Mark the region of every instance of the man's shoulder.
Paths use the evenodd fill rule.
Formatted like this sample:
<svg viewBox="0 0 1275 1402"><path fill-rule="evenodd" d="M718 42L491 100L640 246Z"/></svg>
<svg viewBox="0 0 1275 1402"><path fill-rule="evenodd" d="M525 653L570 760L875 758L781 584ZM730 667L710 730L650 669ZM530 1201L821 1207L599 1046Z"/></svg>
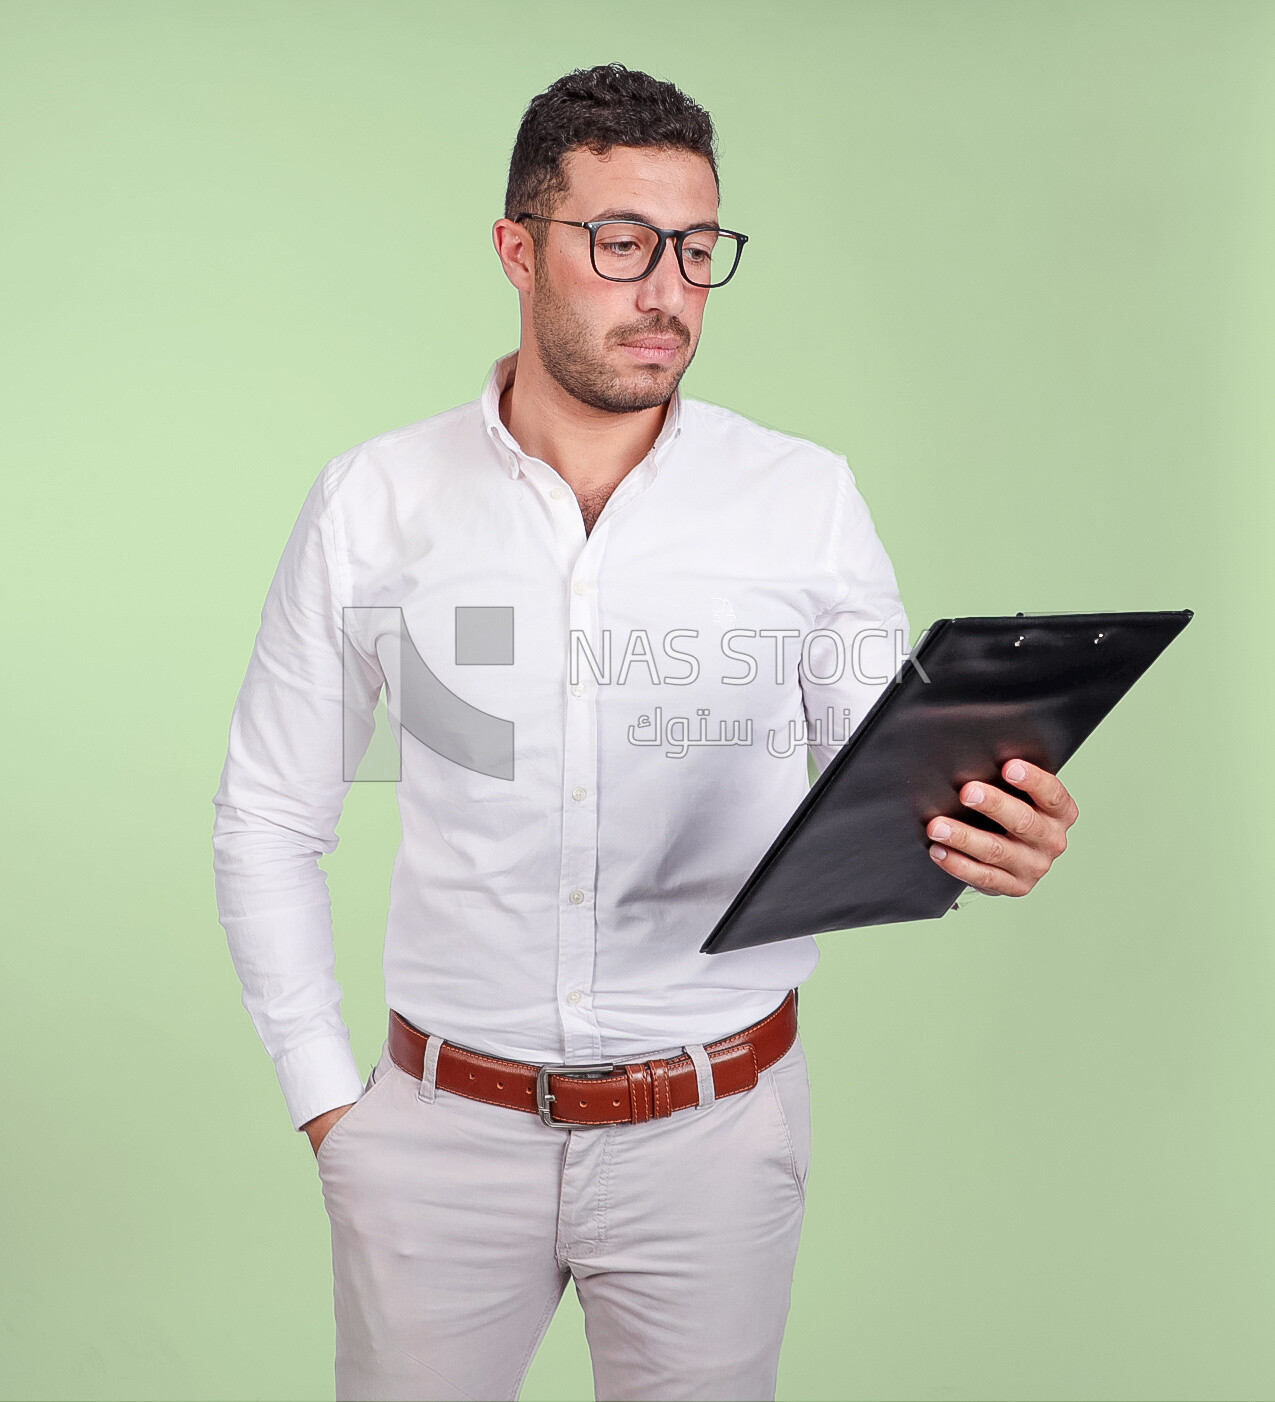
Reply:
<svg viewBox="0 0 1275 1402"><path fill-rule="evenodd" d="M481 401L475 399L420 420L376 434L343 451L328 462L321 475L325 497L330 499L350 476L394 477L405 471L417 473L432 461L442 460L459 449L471 446L482 429Z"/></svg>
<svg viewBox="0 0 1275 1402"><path fill-rule="evenodd" d="M811 439L780 429L721 405L690 397L683 397L684 423L691 445L719 448L735 464L745 461L755 465L792 467L802 463L812 471L829 474L835 478L847 472L848 464L845 456Z"/></svg>

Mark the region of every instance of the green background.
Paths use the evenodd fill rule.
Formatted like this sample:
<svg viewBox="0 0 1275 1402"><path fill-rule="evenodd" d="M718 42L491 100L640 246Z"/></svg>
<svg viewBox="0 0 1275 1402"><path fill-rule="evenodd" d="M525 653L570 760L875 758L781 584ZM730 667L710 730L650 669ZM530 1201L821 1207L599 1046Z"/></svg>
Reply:
<svg viewBox="0 0 1275 1402"><path fill-rule="evenodd" d="M1196 621L1064 771L1082 812L1058 869L1025 901L983 899L943 921L828 936L801 1005L815 1101L815 1158L779 1391L784 1399L1263 1399L1275 1395L1275 1176L1268 545L1275 424L1275 7L1246 3L300 4L6 3L1 9L5 655L2 1236L0 1386L6 1398L331 1398L333 1333L328 1228L309 1145L291 1130L270 1064L243 1009L213 900L210 833L228 723L270 578L306 491L327 459L364 439L476 397L490 362L517 342L516 302L489 245L516 125L526 101L566 69L615 59L675 80L713 112L722 138L723 221L752 235L740 276L713 299L687 391L847 453L893 559L915 629L950 614L1192 607ZM397 821L391 784L354 787L329 868L347 1018L360 1063L370 1066L386 1030L380 958ZM528 1379L524 1398L586 1399L592 1391L578 1308L570 1292Z"/></svg>

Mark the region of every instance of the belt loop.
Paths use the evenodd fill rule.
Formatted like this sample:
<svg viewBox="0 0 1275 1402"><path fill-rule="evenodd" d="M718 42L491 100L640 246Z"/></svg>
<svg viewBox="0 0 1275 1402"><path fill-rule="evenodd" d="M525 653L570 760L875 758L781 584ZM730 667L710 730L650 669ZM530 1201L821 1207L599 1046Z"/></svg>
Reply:
<svg viewBox="0 0 1275 1402"><path fill-rule="evenodd" d="M631 1063L624 1067L627 1074L633 1123L644 1123L652 1119L653 1111L652 1078L648 1063Z"/></svg>
<svg viewBox="0 0 1275 1402"><path fill-rule="evenodd" d="M433 1102L436 1094L436 1084L437 1064L444 1039L430 1033L427 1038L424 1056L423 1072L418 1097L422 1101Z"/></svg>
<svg viewBox="0 0 1275 1402"><path fill-rule="evenodd" d="M698 1108L705 1108L713 1104L716 1097L711 1062L702 1044L684 1047L695 1068L698 1084Z"/></svg>

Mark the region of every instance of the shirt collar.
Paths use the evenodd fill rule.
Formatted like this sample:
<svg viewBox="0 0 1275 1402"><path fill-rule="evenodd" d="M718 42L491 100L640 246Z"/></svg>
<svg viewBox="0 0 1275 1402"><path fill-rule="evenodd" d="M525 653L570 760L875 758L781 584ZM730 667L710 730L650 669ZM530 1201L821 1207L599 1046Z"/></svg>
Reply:
<svg viewBox="0 0 1275 1402"><path fill-rule="evenodd" d="M506 428L499 414L500 397L514 376L518 355L516 350L499 358L490 369L484 383L480 402L485 431L501 449L510 478L518 476L523 459L528 456ZM675 389L668 405L663 426L653 445L649 457L653 467L657 467L668 448L681 433L683 426L683 411L680 390Z"/></svg>

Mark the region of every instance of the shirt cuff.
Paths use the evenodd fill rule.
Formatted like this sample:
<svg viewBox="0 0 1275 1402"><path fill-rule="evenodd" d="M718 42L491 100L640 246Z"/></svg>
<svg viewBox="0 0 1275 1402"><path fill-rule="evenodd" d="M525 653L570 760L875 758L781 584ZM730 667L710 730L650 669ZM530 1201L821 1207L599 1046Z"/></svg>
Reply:
<svg viewBox="0 0 1275 1402"><path fill-rule="evenodd" d="M295 1129L300 1130L304 1124L328 1110L357 1101L364 1091L364 1078L360 1076L348 1037L332 1036L310 1040L275 1060L276 1073Z"/></svg>

